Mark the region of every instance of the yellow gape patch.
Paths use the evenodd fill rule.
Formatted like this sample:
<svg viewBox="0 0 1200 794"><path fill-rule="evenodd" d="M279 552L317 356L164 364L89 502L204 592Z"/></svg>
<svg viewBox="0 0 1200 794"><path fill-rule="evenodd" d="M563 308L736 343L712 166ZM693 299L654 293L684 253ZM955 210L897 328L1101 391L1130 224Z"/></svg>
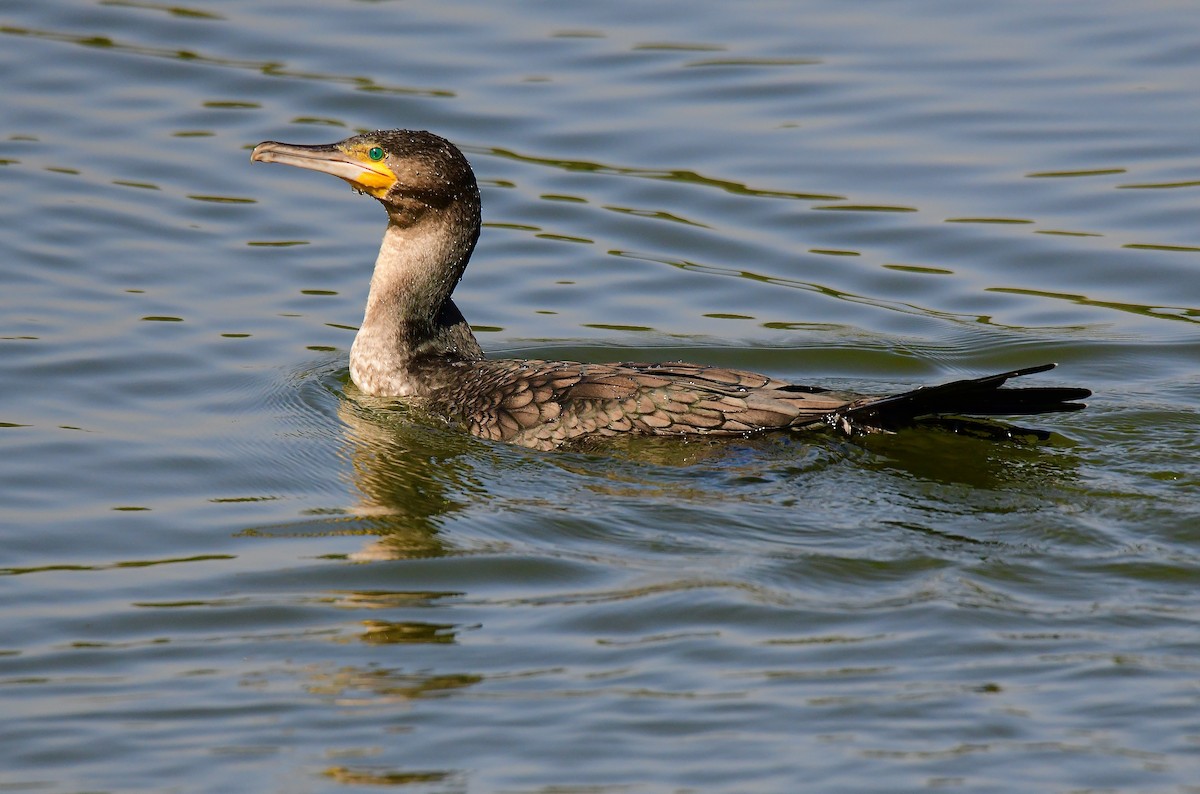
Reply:
<svg viewBox="0 0 1200 794"><path fill-rule="evenodd" d="M386 163L381 148L362 145L354 147L346 153L356 160L363 170L352 179L346 179L355 187L376 198L382 198L396 181L396 176Z"/></svg>

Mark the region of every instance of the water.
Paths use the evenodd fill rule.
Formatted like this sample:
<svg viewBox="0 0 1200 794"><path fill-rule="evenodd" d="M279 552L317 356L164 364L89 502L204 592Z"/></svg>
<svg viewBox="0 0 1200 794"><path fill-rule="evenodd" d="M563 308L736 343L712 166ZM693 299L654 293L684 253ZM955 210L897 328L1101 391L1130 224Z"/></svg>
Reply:
<svg viewBox="0 0 1200 794"><path fill-rule="evenodd" d="M682 3L284 2L171 4L50 0L1 6L0 254L0 787L7 791L338 791L389 784L411 792L1200 791L1198 356L1200 18L1190 3ZM1050 440L1003 443L929 430L852 440L821 434L752 438L719 445L635 439L592 450L546 454L468 439L397 407L362 401L346 385L346 359L384 219L378 207L322 176L247 162L257 141L330 142L363 128L427 127L461 144L482 180L487 228L457 299L491 352L597 360L690 358L848 388L881 391L1056 359L1063 366L1038 380L1095 389L1088 411L1039 419Z"/></svg>

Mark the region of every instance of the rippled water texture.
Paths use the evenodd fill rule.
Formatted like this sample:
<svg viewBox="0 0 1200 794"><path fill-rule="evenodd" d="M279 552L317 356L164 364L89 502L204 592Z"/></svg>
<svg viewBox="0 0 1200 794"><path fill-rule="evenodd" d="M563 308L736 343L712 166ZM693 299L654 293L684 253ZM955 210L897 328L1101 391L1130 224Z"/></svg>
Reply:
<svg viewBox="0 0 1200 794"><path fill-rule="evenodd" d="M0 2L0 189L0 789L7 791L343 791L375 784L415 792L1191 792L1200 791L1200 470L1196 415L1200 391L1200 16L1193 2L605 2L135 2L131 0ZM636 440L552 455L468 439L400 407L362 400L346 382L346 359L384 219L378 206L327 177L247 161L257 141L331 142L362 128L430 128L462 145L481 177L486 228L458 299L490 352L595 360L684 358L752 368L800 381L879 391L1056 360L1063 366L1037 380L1095 389L1088 411L1038 419L1049 440L994 441L932 429L852 440L821 433L706 443Z"/></svg>

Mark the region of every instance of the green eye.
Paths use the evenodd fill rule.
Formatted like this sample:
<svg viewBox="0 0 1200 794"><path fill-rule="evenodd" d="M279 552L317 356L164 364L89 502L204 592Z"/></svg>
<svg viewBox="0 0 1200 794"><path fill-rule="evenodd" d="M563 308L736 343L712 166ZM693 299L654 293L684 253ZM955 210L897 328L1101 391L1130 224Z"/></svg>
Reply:
<svg viewBox="0 0 1200 794"><path fill-rule="evenodd" d="M368 154L369 158L374 161L378 161L383 159L385 154L383 149L377 146L369 149Z"/></svg>

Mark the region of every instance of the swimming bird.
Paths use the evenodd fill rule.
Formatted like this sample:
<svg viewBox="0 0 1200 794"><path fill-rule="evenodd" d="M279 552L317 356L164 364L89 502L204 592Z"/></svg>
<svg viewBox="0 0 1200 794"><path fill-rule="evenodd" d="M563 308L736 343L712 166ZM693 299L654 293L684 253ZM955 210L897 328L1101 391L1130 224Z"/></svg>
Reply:
<svg viewBox="0 0 1200 794"><path fill-rule="evenodd" d="M795 384L754 372L688 363L592 363L487 358L451 296L477 243L481 226L481 198L473 170L460 150L443 138L426 131L392 130L360 134L329 145L296 145L267 140L253 148L251 161L281 163L337 176L383 205L389 219L370 283L364 318L350 350L350 378L364 394L408 399L482 437L548 450L578 439L626 434L697 436L740 436L764 431L829 426L847 433L887 431L928 416L1035 414L1078 410L1091 391L1079 388L1001 388L1007 380L1050 370L1052 363L880 397Z"/></svg>

